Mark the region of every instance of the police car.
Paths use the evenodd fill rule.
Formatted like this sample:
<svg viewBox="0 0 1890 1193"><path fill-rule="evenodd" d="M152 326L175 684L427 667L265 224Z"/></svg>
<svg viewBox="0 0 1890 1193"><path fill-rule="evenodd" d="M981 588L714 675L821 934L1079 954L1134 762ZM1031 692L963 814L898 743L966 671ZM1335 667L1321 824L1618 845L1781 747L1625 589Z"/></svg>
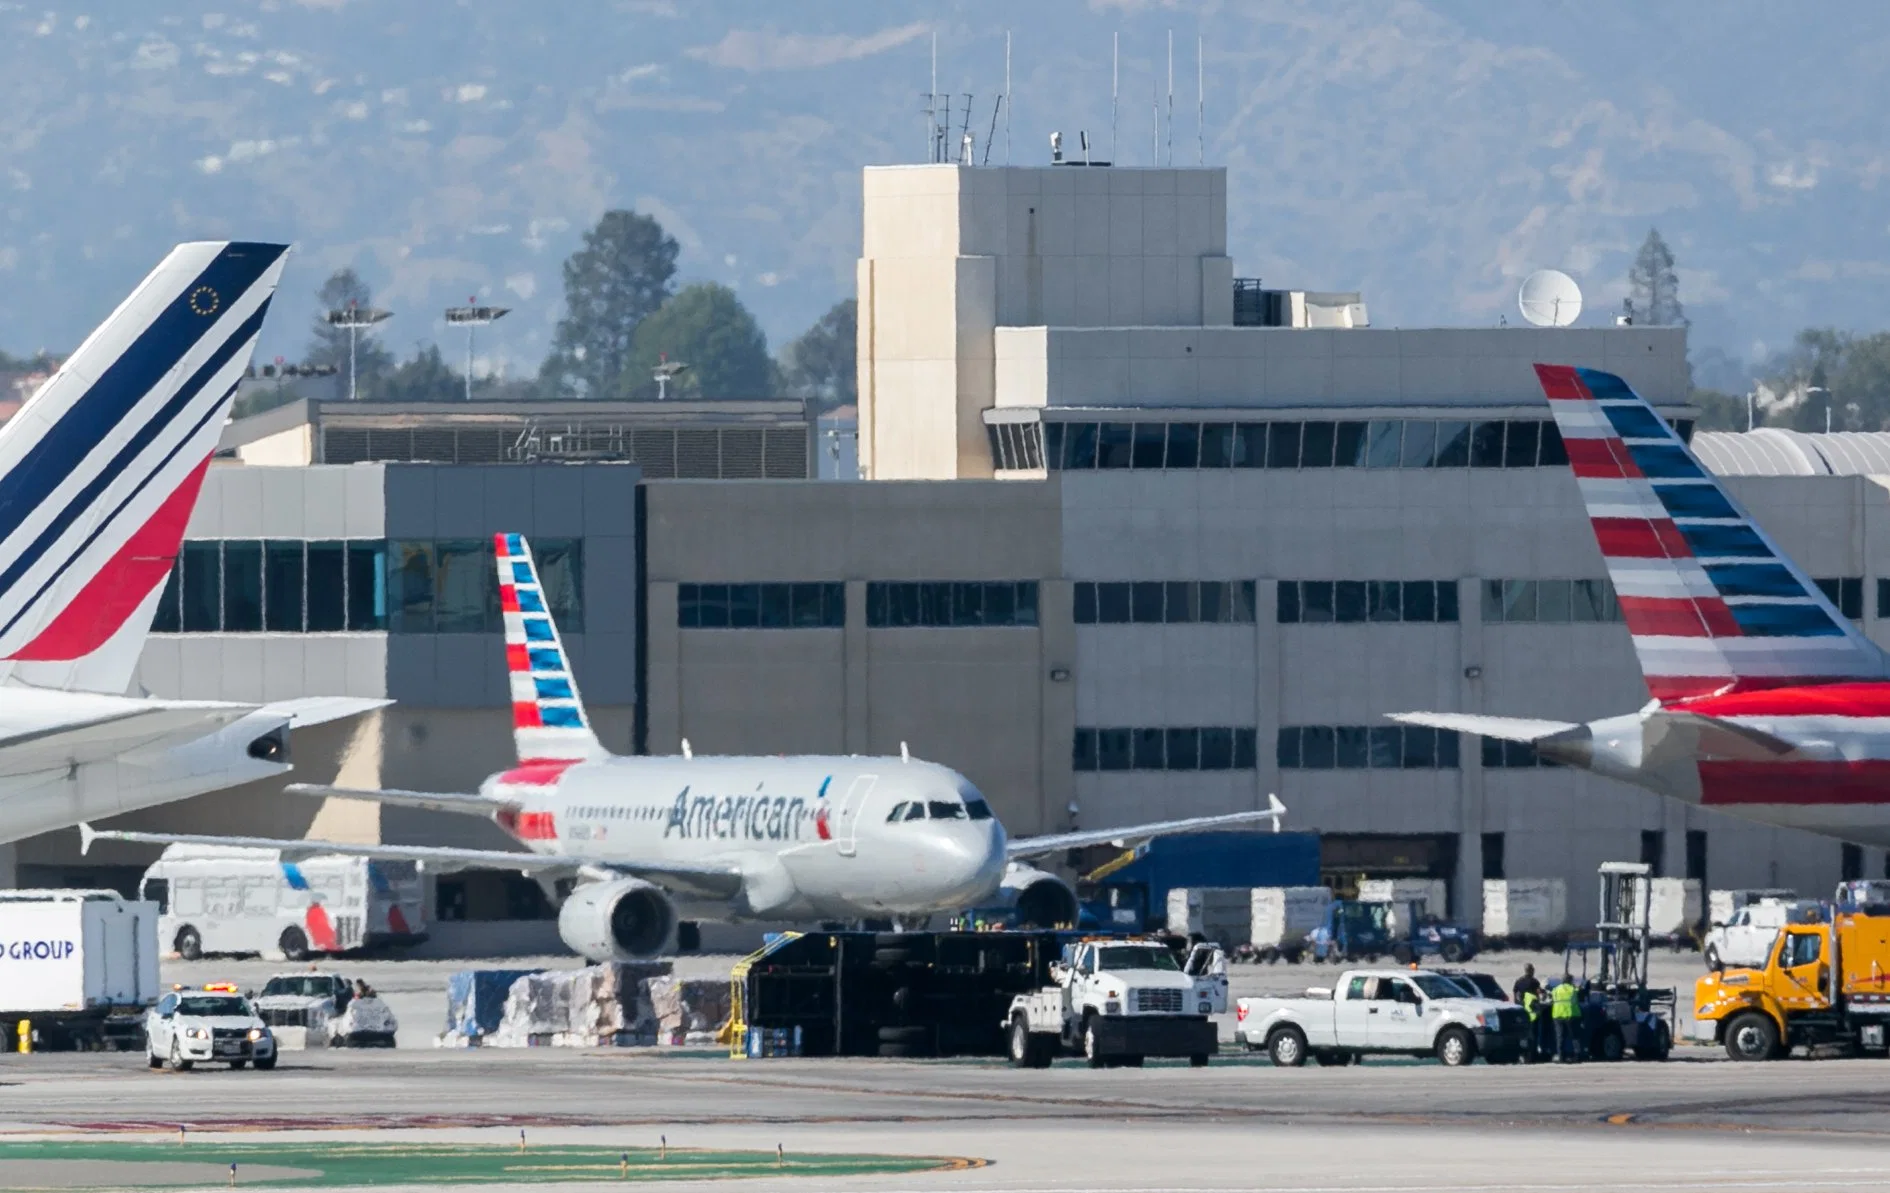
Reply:
<svg viewBox="0 0 1890 1193"><path fill-rule="evenodd" d="M275 1068L278 1050L272 1033L234 984L223 983L194 987L175 987L146 1014L147 1062L153 1070L168 1064L175 1071L189 1071L197 1061L226 1063L235 1070L252 1063L261 1071Z"/></svg>

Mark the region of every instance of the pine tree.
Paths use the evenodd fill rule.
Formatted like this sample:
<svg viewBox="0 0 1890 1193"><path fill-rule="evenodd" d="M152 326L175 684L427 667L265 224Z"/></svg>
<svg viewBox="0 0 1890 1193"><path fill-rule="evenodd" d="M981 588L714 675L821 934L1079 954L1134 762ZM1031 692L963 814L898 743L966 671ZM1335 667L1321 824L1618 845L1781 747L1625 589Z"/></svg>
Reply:
<svg viewBox="0 0 1890 1193"><path fill-rule="evenodd" d="M1673 254L1656 229L1651 228L1638 253L1629 274L1630 298L1636 321L1657 326L1683 326L1687 323L1678 294L1678 283Z"/></svg>
<svg viewBox="0 0 1890 1193"><path fill-rule="evenodd" d="M679 247L655 219L627 209L607 211L563 266L566 314L558 324L551 353L540 372L548 396L610 397L636 385L639 379L623 377L631 361L633 336L639 324L662 306L671 295Z"/></svg>
<svg viewBox="0 0 1890 1193"><path fill-rule="evenodd" d="M344 267L330 275L318 292L318 307L311 324L311 338L304 356L304 364L333 366L337 372L325 383L332 385L334 398L345 399L349 394L349 332L347 328L332 326L326 320L326 312L354 305L363 309L372 308L372 291L352 268ZM373 397L376 384L394 365L393 356L379 341L372 328L362 328L357 333L355 360L358 392L364 397Z"/></svg>

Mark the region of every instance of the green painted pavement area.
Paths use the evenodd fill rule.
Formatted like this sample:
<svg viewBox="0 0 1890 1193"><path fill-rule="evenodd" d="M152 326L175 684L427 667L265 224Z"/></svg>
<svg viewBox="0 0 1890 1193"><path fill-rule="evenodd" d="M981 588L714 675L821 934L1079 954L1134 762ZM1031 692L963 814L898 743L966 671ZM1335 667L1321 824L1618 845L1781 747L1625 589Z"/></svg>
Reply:
<svg viewBox="0 0 1890 1193"><path fill-rule="evenodd" d="M369 1143L335 1140L289 1143L156 1142L84 1138L0 1143L0 1187L10 1190L85 1190L228 1184L229 1164L236 1164L235 1187L322 1188L439 1184L527 1185L576 1182L689 1180L787 1176L828 1177L910 1173L982 1166L982 1161L953 1157L861 1154L787 1154L779 1160L773 1151L730 1151L669 1148L665 1156L658 1149L559 1145L478 1145L414 1142Z"/></svg>

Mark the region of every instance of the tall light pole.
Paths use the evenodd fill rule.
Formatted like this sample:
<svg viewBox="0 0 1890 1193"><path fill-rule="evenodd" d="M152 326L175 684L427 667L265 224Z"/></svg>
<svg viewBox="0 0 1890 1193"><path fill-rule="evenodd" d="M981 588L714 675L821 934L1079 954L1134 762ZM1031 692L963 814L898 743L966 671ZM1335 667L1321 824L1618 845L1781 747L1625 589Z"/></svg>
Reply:
<svg viewBox="0 0 1890 1193"><path fill-rule="evenodd" d="M474 353L474 336L476 327L489 325L510 312L508 308L489 306L468 305L461 307L448 307L444 313L447 323L465 326L468 333L465 384L466 400L472 400L472 380ZM469 304L477 299L469 296Z"/></svg>
<svg viewBox="0 0 1890 1193"><path fill-rule="evenodd" d="M1832 430L1832 397L1831 392L1827 387L1820 385L1812 385L1807 388L1807 396L1816 395L1823 395L1826 409L1825 432L1829 434Z"/></svg>
<svg viewBox="0 0 1890 1193"><path fill-rule="evenodd" d="M686 363L668 361L666 353L659 353L659 363L653 371L653 378L658 386L657 401L666 400L666 386L669 381L690 367Z"/></svg>
<svg viewBox="0 0 1890 1193"><path fill-rule="evenodd" d="M356 362L358 332L392 316L390 311L361 306L355 300L351 300L345 308L332 309L326 312L326 322L332 326L348 329L350 350L349 363L349 385L348 398L351 402L357 399L357 369Z"/></svg>

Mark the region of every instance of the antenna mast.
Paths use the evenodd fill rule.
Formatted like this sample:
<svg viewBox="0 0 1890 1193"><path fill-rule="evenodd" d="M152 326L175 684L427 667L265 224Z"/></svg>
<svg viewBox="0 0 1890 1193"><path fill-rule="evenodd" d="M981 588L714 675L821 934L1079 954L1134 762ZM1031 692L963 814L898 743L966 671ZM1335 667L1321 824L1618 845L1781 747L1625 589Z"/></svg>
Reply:
<svg viewBox="0 0 1890 1193"><path fill-rule="evenodd" d="M1119 100L1119 43L1120 35L1118 30L1113 36L1112 63L1111 143L1111 161L1120 161L1117 142L1117 120Z"/></svg>
<svg viewBox="0 0 1890 1193"><path fill-rule="evenodd" d="M935 31L931 34L931 90L932 94L930 124L928 135L930 150L929 160L935 164L941 160L942 141L937 120L937 35ZM949 124L949 106L946 115L946 120Z"/></svg>
<svg viewBox="0 0 1890 1193"><path fill-rule="evenodd" d="M1171 28L1167 33L1167 149L1168 165L1173 167L1173 116L1174 94L1173 41L1173 32Z"/></svg>
<svg viewBox="0 0 1890 1193"><path fill-rule="evenodd" d="M1204 107L1205 88L1204 75L1204 36L1197 35L1197 80L1198 86L1197 109L1197 139L1198 143L1197 164L1201 166L1205 165L1205 140Z"/></svg>
<svg viewBox="0 0 1890 1193"><path fill-rule="evenodd" d="M1011 164L1011 115L1014 108L1011 90L1011 32L1007 29L1005 45L1005 73L1004 100L1006 135L1006 146L1005 165Z"/></svg>

